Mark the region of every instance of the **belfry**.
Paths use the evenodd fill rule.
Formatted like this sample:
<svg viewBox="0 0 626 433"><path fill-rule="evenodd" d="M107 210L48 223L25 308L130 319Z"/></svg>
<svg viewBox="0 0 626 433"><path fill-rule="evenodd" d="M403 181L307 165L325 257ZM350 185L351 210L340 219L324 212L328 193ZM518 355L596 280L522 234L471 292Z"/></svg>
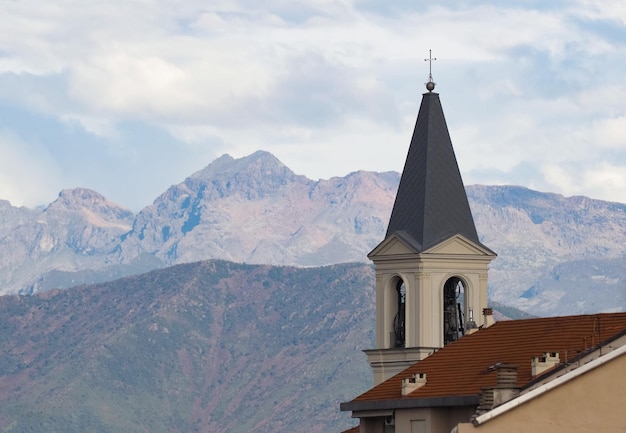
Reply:
<svg viewBox="0 0 626 433"><path fill-rule="evenodd" d="M544 431L563 433L573 432L622 431L624 422L621 410L626 377L621 372L626 371L626 313L606 313L589 315L494 321L487 303L487 267L497 255L479 241L439 99L431 74L423 96L385 239L367 256L374 262L376 283L376 348L365 351L374 374L374 386L351 400L340 404L341 411L349 411L358 424L342 433L497 433L505 431L525 433ZM485 319L478 325L473 318L482 313Z"/></svg>
<svg viewBox="0 0 626 433"><path fill-rule="evenodd" d="M376 348L365 351L374 374L374 384L380 383L463 335L467 329L475 327L474 314L481 314L487 306L487 277L489 264L497 255L480 242L477 233L445 120L439 95L433 92L435 85L430 74L426 92L423 96L385 239L367 255L373 261L376 271Z"/></svg>

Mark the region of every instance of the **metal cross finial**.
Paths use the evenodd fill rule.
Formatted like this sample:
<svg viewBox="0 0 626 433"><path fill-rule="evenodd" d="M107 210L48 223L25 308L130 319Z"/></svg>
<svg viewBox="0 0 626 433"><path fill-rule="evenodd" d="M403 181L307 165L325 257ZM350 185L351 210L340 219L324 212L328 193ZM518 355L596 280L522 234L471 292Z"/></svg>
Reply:
<svg viewBox="0 0 626 433"><path fill-rule="evenodd" d="M426 82L426 87L429 92L433 92L431 91L434 90L435 84L432 77L432 61L437 59L432 57L432 50L429 49L429 58L423 60L428 61L429 61L429 80L427 84Z"/></svg>

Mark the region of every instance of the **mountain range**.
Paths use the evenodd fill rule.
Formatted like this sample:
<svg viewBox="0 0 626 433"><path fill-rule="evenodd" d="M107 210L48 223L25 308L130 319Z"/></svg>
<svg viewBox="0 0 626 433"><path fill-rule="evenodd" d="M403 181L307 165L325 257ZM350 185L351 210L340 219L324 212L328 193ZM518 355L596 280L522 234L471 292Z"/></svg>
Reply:
<svg viewBox="0 0 626 433"><path fill-rule="evenodd" d="M313 267L346 262L367 262L366 255L383 239L400 177L399 173L354 172L346 176L316 181L295 174L269 153L261 151L240 159L224 155L156 198L153 203L136 214L108 200L97 192L80 188L62 191L54 202L40 209L18 208L0 200L0 293L33 293L87 283L103 282L168 266L210 259L220 259L244 263ZM517 307L536 315L569 314L626 309L626 204L539 192L516 186L490 186L474 185L465 187L481 241L499 254L490 269L490 296L493 301Z"/></svg>
<svg viewBox="0 0 626 433"><path fill-rule="evenodd" d="M373 269L366 264L348 264L311 268L248 265L214 260L176 266L101 284L42 292L32 296L2 295L0 302L0 432L126 433L259 432L287 433L297 431L320 433L350 428L352 421L339 411L339 404L371 386L371 375L361 349L372 347L374 324Z"/></svg>

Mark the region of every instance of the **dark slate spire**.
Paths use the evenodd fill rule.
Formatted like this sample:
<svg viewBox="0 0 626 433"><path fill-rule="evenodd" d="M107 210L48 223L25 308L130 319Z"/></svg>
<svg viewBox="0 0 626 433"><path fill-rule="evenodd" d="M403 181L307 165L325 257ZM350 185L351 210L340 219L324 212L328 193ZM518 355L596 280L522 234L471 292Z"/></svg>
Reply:
<svg viewBox="0 0 626 433"><path fill-rule="evenodd" d="M459 234L478 244L480 244L457 163L438 94L430 92L424 94L398 190L386 236L397 234L414 245L417 251L421 252L450 237Z"/></svg>

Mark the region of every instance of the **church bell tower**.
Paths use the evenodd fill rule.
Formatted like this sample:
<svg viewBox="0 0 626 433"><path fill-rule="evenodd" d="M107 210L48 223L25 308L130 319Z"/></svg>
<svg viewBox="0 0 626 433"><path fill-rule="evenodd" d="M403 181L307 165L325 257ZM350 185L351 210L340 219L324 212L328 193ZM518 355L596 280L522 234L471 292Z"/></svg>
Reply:
<svg viewBox="0 0 626 433"><path fill-rule="evenodd" d="M489 264L497 255L479 241L438 94L433 92L435 85L431 75L420 108L385 238L367 257L375 264L376 280L376 348L365 351L374 374L374 385L378 384L424 358L440 348L462 337L469 328L476 327L473 315L480 315L487 306L487 277Z"/></svg>

